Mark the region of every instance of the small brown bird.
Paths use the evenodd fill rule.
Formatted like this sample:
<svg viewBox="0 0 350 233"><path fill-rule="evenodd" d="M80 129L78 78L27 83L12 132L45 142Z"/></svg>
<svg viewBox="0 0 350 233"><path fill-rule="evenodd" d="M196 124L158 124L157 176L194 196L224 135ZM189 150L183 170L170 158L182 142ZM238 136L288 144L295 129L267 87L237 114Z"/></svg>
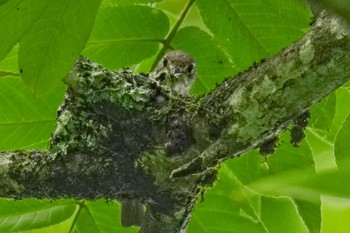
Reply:
<svg viewBox="0 0 350 233"><path fill-rule="evenodd" d="M159 62L154 70L150 75L151 77L160 82L160 84L164 84L177 94L180 95L190 95L189 91L192 85L196 78L196 63L194 59L191 55L185 53L177 50L178 51L171 51L167 52L163 58Z"/></svg>

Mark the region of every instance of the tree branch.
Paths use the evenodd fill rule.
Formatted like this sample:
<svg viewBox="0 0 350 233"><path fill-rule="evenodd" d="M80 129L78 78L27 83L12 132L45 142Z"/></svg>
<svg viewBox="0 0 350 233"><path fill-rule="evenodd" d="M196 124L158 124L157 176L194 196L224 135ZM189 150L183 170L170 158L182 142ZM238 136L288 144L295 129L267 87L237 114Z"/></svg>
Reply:
<svg viewBox="0 0 350 233"><path fill-rule="evenodd" d="M198 196L216 180L217 166L222 161L258 147L272 140L291 123L314 104L350 79L350 48L349 27L336 18L323 13L304 37L276 55L255 65L245 72L226 80L207 96L196 98L175 96L165 87L159 86L144 74L132 74L129 70L110 71L81 57L65 81L69 87L64 102L58 112L57 127L52 136L48 150L36 151L2 152L0 158L0 196L18 198L30 197L47 198L67 197L92 199L101 197L121 200L138 199L147 205L147 211L140 232L144 233L171 232L185 232Z"/></svg>

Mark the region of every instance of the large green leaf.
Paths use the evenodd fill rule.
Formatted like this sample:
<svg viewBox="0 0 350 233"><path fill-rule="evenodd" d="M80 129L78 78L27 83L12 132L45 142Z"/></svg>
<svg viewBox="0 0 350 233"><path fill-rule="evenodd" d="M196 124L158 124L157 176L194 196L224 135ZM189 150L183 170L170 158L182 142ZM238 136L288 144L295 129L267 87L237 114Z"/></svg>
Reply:
<svg viewBox="0 0 350 233"><path fill-rule="evenodd" d="M108 202L105 200L98 200L96 201L92 201L86 202L86 206L94 222L100 231L101 232L117 232L130 233L134 233L138 232L138 228L133 227L129 228L126 228L121 226L120 217L120 205L116 202Z"/></svg>
<svg viewBox="0 0 350 233"><path fill-rule="evenodd" d="M349 199L345 199L328 197L323 197L322 208L322 229L321 233L346 233L349 231L350 227L350 223L349 219L350 213L350 201Z"/></svg>
<svg viewBox="0 0 350 233"><path fill-rule="evenodd" d="M0 30L1 34L0 39L0 60L2 60L11 49L20 39L23 35L32 25L43 13L48 4L49 0L43 0L39 1L35 0L12 0L8 1L2 1L0 5Z"/></svg>
<svg viewBox="0 0 350 233"><path fill-rule="evenodd" d="M128 5L139 4L143 4L159 2L164 1L162 0L104 0L102 4L102 6L107 6L124 5Z"/></svg>
<svg viewBox="0 0 350 233"><path fill-rule="evenodd" d="M101 63L105 66L111 69L115 69L136 64L149 57L153 56L157 51L162 40L168 32L169 28L169 19L163 12L154 8L146 6L136 6L130 5L125 6L102 8L98 15L94 29L85 49L83 54L97 62Z"/></svg>
<svg viewBox="0 0 350 233"><path fill-rule="evenodd" d="M334 149L335 156L338 167L338 168L342 169L344 166L348 167L345 161L347 161L350 157L350 115L349 115L342 126L336 138Z"/></svg>
<svg viewBox="0 0 350 233"><path fill-rule="evenodd" d="M341 172L334 169L322 172L317 174L311 169L297 170L284 173L269 177L263 180L260 180L250 184L249 187L262 194L267 195L276 195L274 196L287 195L296 198L309 201L317 201L320 195L326 195L334 197L346 198L350 199L350 188L348 184L348 179L350 179L350 171L349 166Z"/></svg>
<svg viewBox="0 0 350 233"><path fill-rule="evenodd" d="M350 85L350 81L344 85L344 86L339 88L336 92L336 105L335 114L330 132L331 138L335 139L338 133L346 119L350 113L350 106L347 101L350 97L349 87L345 87L349 85ZM329 113L324 113L327 114Z"/></svg>
<svg viewBox="0 0 350 233"><path fill-rule="evenodd" d="M4 78L0 78L0 132L0 150L15 150L23 148L32 149L46 148L51 132L53 132L56 122L56 112L59 105L62 102L65 89L62 85L56 86L51 93L44 98L38 99L34 99L32 95L24 85L19 77L8 77Z"/></svg>
<svg viewBox="0 0 350 233"><path fill-rule="evenodd" d="M236 189L237 190L244 187L234 173L229 167L236 161L232 160L223 165L220 174L220 178L214 188L208 191L205 195L203 202L199 203L198 204L190 224L188 232L220 232L239 233L243 231L247 233L251 232L258 233L266 233L267 231L263 223L259 218L259 214L256 209L259 205L259 198L254 199L255 196L247 200L245 196L237 195Z"/></svg>
<svg viewBox="0 0 350 233"><path fill-rule="evenodd" d="M45 12L41 17L27 32L22 38L20 42L19 55L19 67L24 81L31 91L37 96L41 96L47 93L60 82L73 66L76 59L82 51L89 36L91 30L94 24L95 19L101 0L82 1L76 0L51 0Z"/></svg>
<svg viewBox="0 0 350 233"><path fill-rule="evenodd" d="M281 184L278 178L270 182L271 177L278 177L285 172L293 172L299 169L308 169L313 166L312 155L307 143L303 143L300 148L294 148L287 141L289 134L285 132L281 138L282 143L273 155L266 158L255 152L250 152L241 157L226 162L222 167L218 184L206 194L204 203L200 203L197 208L192 222L190 228L194 232L276 232L280 232L282 229L289 229L284 232L308 232L313 228L319 229L320 217L320 203L306 205L301 201L293 199L293 196L289 198L281 198L280 195L288 196L287 192L281 192L272 197L270 192L263 192L259 189L252 188L251 184L259 183L264 188L269 190ZM273 220L284 219L284 221L275 221ZM290 227L285 228L286 225L290 225Z"/></svg>
<svg viewBox="0 0 350 233"><path fill-rule="evenodd" d="M0 61L0 77L13 76L20 76L18 69L18 63L17 65L18 55L18 45L17 45L13 47L13 48L4 59Z"/></svg>
<svg viewBox="0 0 350 233"><path fill-rule="evenodd" d="M17 232L38 229L57 224L66 220L70 218L75 213L77 206L73 201L66 200L58 201L50 202L52 201L40 201L33 199L29 199L22 201L16 201L10 200L0 199L0 206L3 208L0 208L0 232Z"/></svg>
<svg viewBox="0 0 350 233"><path fill-rule="evenodd" d="M310 113L312 117L309 121L309 127L311 127L315 130L320 134L325 136L328 140L333 141L334 139L334 135L330 134L333 123L333 120L335 116L336 112L336 94L334 93L324 99L319 103L314 106L311 110Z"/></svg>
<svg viewBox="0 0 350 233"><path fill-rule="evenodd" d="M89 211L85 206L81 206L79 212L79 214L76 219L75 223L73 227L72 232L77 233L101 232L101 231L96 224L95 221L91 215Z"/></svg>
<svg viewBox="0 0 350 233"><path fill-rule="evenodd" d="M264 1L258 0L219 0L213 1L201 0L197 0L196 3L205 24L213 34L216 41L225 51L232 60L238 70L244 70L254 62L266 57L275 53L288 44L302 36L309 27L308 22L311 16L310 13L302 1L288 0L283 1L271 0Z"/></svg>
<svg viewBox="0 0 350 233"><path fill-rule="evenodd" d="M297 209L292 200L284 197L277 198L267 197L261 197L261 220L264 224L269 233L280 233L282 229L284 233L307 233L309 232L298 212Z"/></svg>
<svg viewBox="0 0 350 233"><path fill-rule="evenodd" d="M309 202L304 200L296 199L294 199L294 202L298 209L301 218L302 218L309 230L309 232L320 232L322 219L321 216L321 201L314 200L313 202Z"/></svg>

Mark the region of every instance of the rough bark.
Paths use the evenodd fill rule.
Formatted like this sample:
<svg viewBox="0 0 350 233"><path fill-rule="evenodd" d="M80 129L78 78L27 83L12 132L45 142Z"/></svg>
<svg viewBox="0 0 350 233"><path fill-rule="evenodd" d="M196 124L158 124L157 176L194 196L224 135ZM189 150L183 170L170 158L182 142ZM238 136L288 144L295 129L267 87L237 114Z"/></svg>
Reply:
<svg viewBox="0 0 350 233"><path fill-rule="evenodd" d="M31 197L62 198L67 197L92 199L101 197L121 200L138 199L147 205L147 211L140 232L145 233L169 232L170 233L185 232L198 196L215 182L218 164L225 160L269 143L294 120L316 103L350 79L350 48L349 27L339 19L322 14L304 37L276 55L255 65L245 72L226 80L206 96L196 98L175 96L165 87L159 86L144 74L132 74L129 70L110 71L81 57L66 80L68 88L65 100L58 112L57 127L52 136L48 150L42 151L30 151L2 152L0 158L0 196L18 198Z"/></svg>

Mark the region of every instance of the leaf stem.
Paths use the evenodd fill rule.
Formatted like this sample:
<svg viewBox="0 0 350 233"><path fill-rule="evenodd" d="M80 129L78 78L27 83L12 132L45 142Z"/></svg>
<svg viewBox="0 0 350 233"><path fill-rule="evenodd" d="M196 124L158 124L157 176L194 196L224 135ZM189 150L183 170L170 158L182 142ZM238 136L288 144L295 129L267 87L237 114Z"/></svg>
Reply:
<svg viewBox="0 0 350 233"><path fill-rule="evenodd" d="M151 71L154 70L155 67L164 54L167 48L169 48L172 40L175 36L175 35L185 18L192 6L196 0L189 0L187 4L181 14L179 18L170 32L163 42L163 46L161 50L159 52L151 67Z"/></svg>

